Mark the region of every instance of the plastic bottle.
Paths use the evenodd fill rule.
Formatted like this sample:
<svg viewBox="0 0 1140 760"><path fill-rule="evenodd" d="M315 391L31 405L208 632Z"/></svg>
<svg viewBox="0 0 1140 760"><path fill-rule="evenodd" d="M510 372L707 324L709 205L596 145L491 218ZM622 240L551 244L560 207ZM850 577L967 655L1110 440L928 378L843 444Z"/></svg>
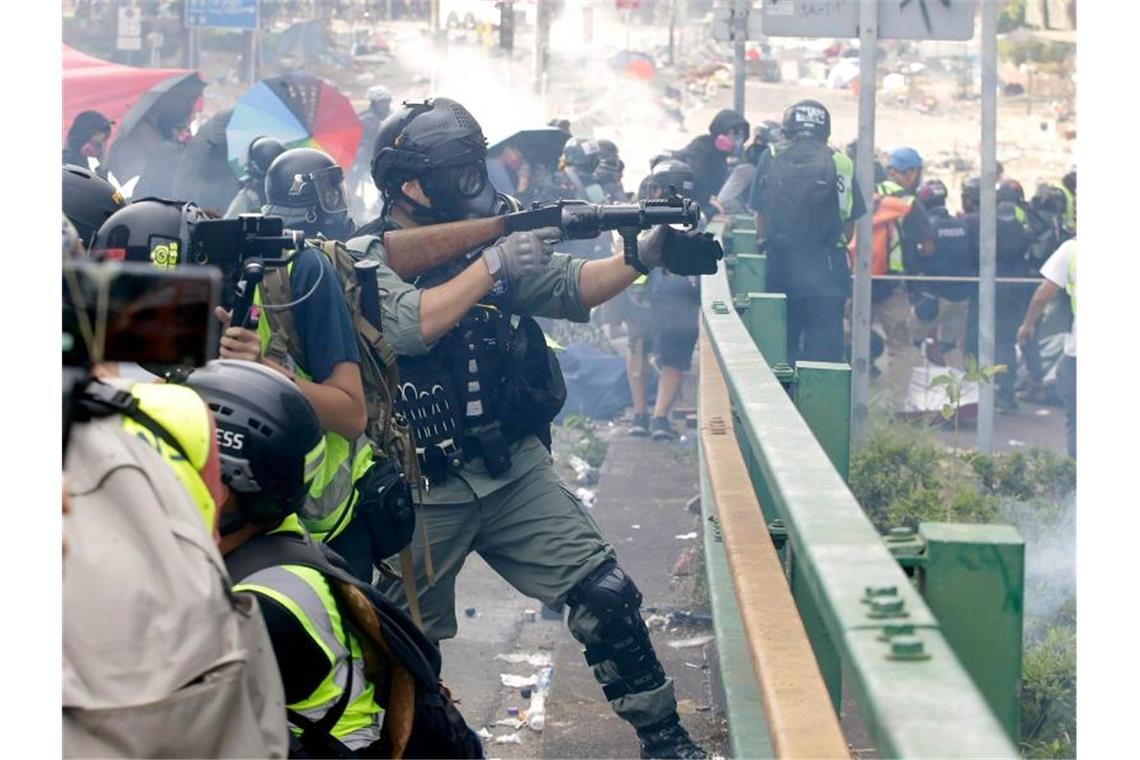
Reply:
<svg viewBox="0 0 1140 760"><path fill-rule="evenodd" d="M532 691L530 706L527 712L527 723L532 730L543 731L545 723L545 698L549 690L553 670L553 666L546 666L539 671L534 689Z"/></svg>

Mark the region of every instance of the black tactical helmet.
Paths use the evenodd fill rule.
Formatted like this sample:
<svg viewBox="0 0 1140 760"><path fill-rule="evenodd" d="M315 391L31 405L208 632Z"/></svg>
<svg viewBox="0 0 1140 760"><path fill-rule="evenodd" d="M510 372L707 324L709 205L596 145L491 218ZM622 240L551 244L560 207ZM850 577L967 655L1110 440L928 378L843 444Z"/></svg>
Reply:
<svg viewBox="0 0 1140 760"><path fill-rule="evenodd" d="M1063 191L1054 185L1042 183L1038 185L1032 201L1033 210L1043 211L1058 216L1064 215L1067 209L1068 201Z"/></svg>
<svg viewBox="0 0 1140 760"><path fill-rule="evenodd" d="M96 232L91 243L89 254L92 258L102 261L127 261L149 263L161 268L169 268L188 263L186 259L194 226L198 220L207 218L206 213L195 204L158 198L144 198L134 202L111 215Z"/></svg>
<svg viewBox="0 0 1140 760"><path fill-rule="evenodd" d="M285 146L275 138L267 136L260 136L252 140L248 148L246 171L251 178L264 178L271 164L279 155L285 151Z"/></svg>
<svg viewBox="0 0 1140 760"><path fill-rule="evenodd" d="M599 162L599 166L616 175L621 173L624 169L624 162L620 159L618 147L613 141L606 139L600 139L597 141L600 153Z"/></svg>
<svg viewBox="0 0 1140 760"><path fill-rule="evenodd" d="M649 192L661 196L670 192L670 188L682 196L691 197L695 182L695 176L691 167L685 162L674 159L667 159L656 163L648 179L650 184L648 188ZM646 190L647 186L644 182L639 191Z"/></svg>
<svg viewBox="0 0 1140 760"><path fill-rule="evenodd" d="M1011 202L1019 204L1024 203L1025 199L1024 189L1019 181L1011 179L1008 179L1001 182L997 188L996 193L996 198L998 202Z"/></svg>
<svg viewBox="0 0 1140 760"><path fill-rule="evenodd" d="M1062 177L1062 185L1072 193L1076 194L1077 180L1076 168L1075 165Z"/></svg>
<svg viewBox="0 0 1140 760"><path fill-rule="evenodd" d="M488 179L486 166L487 144L479 124L465 107L450 98L433 98L420 103L405 103L403 108L389 116L381 124L373 151L371 174L374 182L389 205L393 200L401 200L410 207L412 217L423 224L489 216L496 202L495 189ZM417 179L431 205L426 206L407 196L402 189L403 183Z"/></svg>
<svg viewBox="0 0 1140 760"><path fill-rule="evenodd" d="M938 179L930 179L923 183L919 189L917 195L920 201L928 208L945 207L946 202L948 195L948 190L944 183Z"/></svg>
<svg viewBox="0 0 1140 760"><path fill-rule="evenodd" d="M323 233L334 239L350 227L343 170L328 154L312 148L294 148L283 152L271 163L265 177L266 214L283 217L287 228L302 230L307 235Z"/></svg>
<svg viewBox="0 0 1140 760"><path fill-rule="evenodd" d="M587 173L592 173L597 167L602 155L602 149L598 141L588 137L572 137L564 144L562 156L565 165Z"/></svg>
<svg viewBox="0 0 1140 760"><path fill-rule="evenodd" d="M967 179L963 183L961 193L961 199L963 210L969 210L975 208L980 204L981 177L974 176Z"/></svg>
<svg viewBox="0 0 1140 760"><path fill-rule="evenodd" d="M809 99L800 101L789 107L783 115L782 126L784 134L789 139L800 134L807 134L818 140L825 142L829 139L831 130L830 112L821 102Z"/></svg>
<svg viewBox="0 0 1140 760"><path fill-rule="evenodd" d="M248 523L272 525L302 510L312 481L323 463L325 447L321 426L312 404L296 386L276 371L254 362L238 360L216 360L190 374L185 383L198 393L214 414L222 482L239 495L240 516L236 519L223 519L222 534L230 533Z"/></svg>
<svg viewBox="0 0 1140 760"><path fill-rule="evenodd" d="M62 213L72 222L83 245L89 246L96 231L108 218L126 205L122 196L109 182L85 168L73 165L65 164L63 168L62 187Z"/></svg>

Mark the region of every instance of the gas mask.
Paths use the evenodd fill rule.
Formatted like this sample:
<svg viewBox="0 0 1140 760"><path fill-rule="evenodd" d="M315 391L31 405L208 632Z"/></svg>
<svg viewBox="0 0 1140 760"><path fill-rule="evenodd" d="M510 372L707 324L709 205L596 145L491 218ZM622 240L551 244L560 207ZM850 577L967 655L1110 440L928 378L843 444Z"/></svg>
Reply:
<svg viewBox="0 0 1140 760"><path fill-rule="evenodd" d="M488 177L485 161L480 161L434 169L420 177L420 184L431 203L430 209L425 209L435 223L487 217L492 214L496 198L495 190Z"/></svg>

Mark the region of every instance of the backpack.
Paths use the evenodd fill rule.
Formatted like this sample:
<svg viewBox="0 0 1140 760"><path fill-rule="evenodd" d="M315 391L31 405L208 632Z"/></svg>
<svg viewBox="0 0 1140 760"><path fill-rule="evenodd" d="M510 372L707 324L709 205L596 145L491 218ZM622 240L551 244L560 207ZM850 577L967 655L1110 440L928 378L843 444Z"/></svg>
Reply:
<svg viewBox="0 0 1140 760"><path fill-rule="evenodd" d="M62 520L67 544L63 567L62 755L70 757L284 757L288 747L283 693L272 648L261 614L253 600L232 593L225 565L191 498L176 475L153 446L123 428L122 419L108 408L104 417L73 425L64 479L73 510Z"/></svg>
<svg viewBox="0 0 1140 760"><path fill-rule="evenodd" d="M344 295L355 330L361 359L360 370L367 411L365 435L372 444L374 464L356 483L360 494L357 510L372 537L374 563L381 567L386 558L399 553L402 573L413 617L420 620L410 545L415 530L415 513L410 486L421 487L422 477L412 432L395 414L392 389L399 388L400 381L395 352L383 336L379 292L374 269L368 271L367 262L379 260L369 255L350 251L343 242L318 238L306 240L306 244L321 251L331 262ZM272 331L266 355L282 364L287 356L301 357L300 341L290 309L270 308L261 310ZM293 303L289 274L283 266L267 269L261 284L262 302L270 307ZM429 582L434 582L434 571L427 551L427 571ZM428 535L424 529L424 545L428 549Z"/></svg>
<svg viewBox="0 0 1140 760"><path fill-rule="evenodd" d="M871 272L872 276L888 274L889 268L889 253L895 237L899 234L898 226L911 209L911 204L904 199L889 195L876 195L873 200L872 229L872 251ZM858 246L857 232L848 245L848 255L850 267L854 270Z"/></svg>
<svg viewBox="0 0 1140 760"><path fill-rule="evenodd" d="M815 140L801 139L781 144L774 153L763 181L762 201L769 243L779 249L799 249L806 247L831 248L839 240L843 230L840 215L837 171L830 146Z"/></svg>
<svg viewBox="0 0 1140 760"><path fill-rule="evenodd" d="M377 701L385 710L378 755L369 747L369 755L394 758L483 758L482 744L458 711L448 689L440 679L441 659L439 650L403 611L375 588L352 575L345 561L327 546L297 535L264 533L246 542L225 559L235 584L263 569L283 565L298 565L316 570L325 576L333 590L341 615L361 644L366 675L375 688ZM328 733L344 706L332 707L333 719L314 722L290 712L290 720L303 729L302 747L312 756L354 757L354 753Z"/></svg>

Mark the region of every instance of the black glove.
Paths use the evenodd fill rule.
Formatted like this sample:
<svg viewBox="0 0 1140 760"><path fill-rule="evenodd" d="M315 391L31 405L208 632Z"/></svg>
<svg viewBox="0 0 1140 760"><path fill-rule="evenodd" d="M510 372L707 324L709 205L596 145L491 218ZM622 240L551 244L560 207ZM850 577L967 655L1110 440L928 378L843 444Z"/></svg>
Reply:
<svg viewBox="0 0 1140 760"><path fill-rule="evenodd" d="M638 245L638 256L647 267L664 267L674 274L686 276L712 274L717 271L717 262L723 258L724 252L720 243L709 233L703 233L695 231L679 231L664 225L653 229Z"/></svg>

